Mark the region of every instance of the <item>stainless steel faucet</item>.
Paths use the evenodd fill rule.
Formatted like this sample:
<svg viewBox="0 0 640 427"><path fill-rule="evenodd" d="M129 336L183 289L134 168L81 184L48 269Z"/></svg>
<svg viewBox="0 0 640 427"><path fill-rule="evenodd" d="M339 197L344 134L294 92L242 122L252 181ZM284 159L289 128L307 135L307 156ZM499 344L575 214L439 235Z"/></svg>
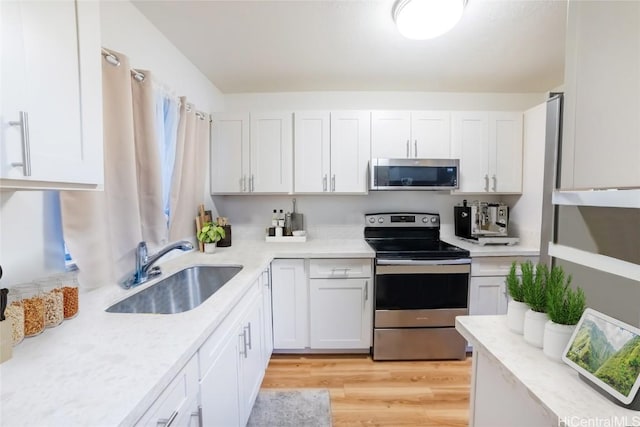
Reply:
<svg viewBox="0 0 640 427"><path fill-rule="evenodd" d="M135 270L118 283L125 289L128 289L139 285L161 274L160 266L152 267L160 258L172 250L178 249L185 251L193 249L193 245L187 241L180 241L169 244L152 256L148 256L148 254L146 242L143 241L138 244L136 251L136 257Z"/></svg>

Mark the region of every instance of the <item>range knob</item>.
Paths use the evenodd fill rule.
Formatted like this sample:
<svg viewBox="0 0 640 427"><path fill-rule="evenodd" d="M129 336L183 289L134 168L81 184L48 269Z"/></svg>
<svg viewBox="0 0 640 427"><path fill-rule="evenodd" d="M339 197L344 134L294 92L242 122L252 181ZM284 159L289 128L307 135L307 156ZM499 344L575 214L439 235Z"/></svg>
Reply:
<svg viewBox="0 0 640 427"><path fill-rule="evenodd" d="M383 217L379 217L378 219L378 223L382 223L384 222L384 218Z"/></svg>
<svg viewBox="0 0 640 427"><path fill-rule="evenodd" d="M437 218L435 217L431 217L431 221L432 223L436 223L437 222Z"/></svg>
<svg viewBox="0 0 640 427"><path fill-rule="evenodd" d="M423 223L427 223L429 219L427 218L429 217L423 217L422 220Z"/></svg>
<svg viewBox="0 0 640 427"><path fill-rule="evenodd" d="M368 221L370 222L368 223L373 223L371 224L375 223L375 217L369 217Z"/></svg>

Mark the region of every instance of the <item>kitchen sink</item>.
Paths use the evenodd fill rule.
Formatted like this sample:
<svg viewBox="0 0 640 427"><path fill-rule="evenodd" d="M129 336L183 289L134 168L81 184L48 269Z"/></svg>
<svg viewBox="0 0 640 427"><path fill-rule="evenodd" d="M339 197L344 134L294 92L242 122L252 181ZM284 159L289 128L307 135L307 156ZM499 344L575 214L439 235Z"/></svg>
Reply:
<svg viewBox="0 0 640 427"><path fill-rule="evenodd" d="M106 311L112 313L143 313L166 314L178 313L190 310L198 306L216 292L240 271L244 267L235 265L221 266L198 265L186 268L160 280L155 284L109 307Z"/></svg>

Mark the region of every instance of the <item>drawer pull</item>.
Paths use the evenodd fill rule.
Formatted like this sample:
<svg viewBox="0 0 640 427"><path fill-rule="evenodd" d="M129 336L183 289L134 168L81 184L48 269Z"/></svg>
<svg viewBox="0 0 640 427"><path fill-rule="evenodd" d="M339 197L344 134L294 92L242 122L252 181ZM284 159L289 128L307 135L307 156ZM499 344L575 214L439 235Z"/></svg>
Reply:
<svg viewBox="0 0 640 427"><path fill-rule="evenodd" d="M248 333L248 343L247 345L249 350L253 349L252 348L252 340L251 325L251 321L250 323L249 321L248 326L244 327L245 329Z"/></svg>
<svg viewBox="0 0 640 427"><path fill-rule="evenodd" d="M175 410L168 419L158 419L157 423L157 427L170 427L173 422L177 416L179 411Z"/></svg>

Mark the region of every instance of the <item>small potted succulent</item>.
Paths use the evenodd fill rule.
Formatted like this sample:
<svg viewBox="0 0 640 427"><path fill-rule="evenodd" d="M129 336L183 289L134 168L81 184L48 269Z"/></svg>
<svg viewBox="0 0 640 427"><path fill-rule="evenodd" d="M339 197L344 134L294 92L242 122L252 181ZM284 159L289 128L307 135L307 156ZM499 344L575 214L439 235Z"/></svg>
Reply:
<svg viewBox="0 0 640 427"><path fill-rule="evenodd" d="M204 244L204 253L215 253L216 243L225 237L225 232L224 228L218 225L211 222L205 222L200 230L197 235L198 240Z"/></svg>
<svg viewBox="0 0 640 427"><path fill-rule="evenodd" d="M523 330L524 340L528 343L537 347L542 348L543 344L544 331L545 325L548 320L547 309L547 291L546 286L549 276L549 272L548 267L544 264L537 264L534 274L534 268L532 262L526 262L521 265L524 302L529 306L529 310L525 314Z"/></svg>
<svg viewBox="0 0 640 427"><path fill-rule="evenodd" d="M543 351L546 356L557 361L561 360L562 353L574 331L576 325L580 319L585 309L586 299L584 292L580 287L573 290L570 286L572 278L570 275L565 281L565 276L561 267L555 266L551 271L547 285L547 312L550 320L546 322L545 327L543 345Z"/></svg>
<svg viewBox="0 0 640 427"><path fill-rule="evenodd" d="M521 335L523 332L523 328L525 312L528 310L528 306L524 301L523 288L521 279L517 276L517 263L514 261L511 266L510 272L506 278L506 285L508 293L511 299L508 303L507 310L507 325L510 330Z"/></svg>

